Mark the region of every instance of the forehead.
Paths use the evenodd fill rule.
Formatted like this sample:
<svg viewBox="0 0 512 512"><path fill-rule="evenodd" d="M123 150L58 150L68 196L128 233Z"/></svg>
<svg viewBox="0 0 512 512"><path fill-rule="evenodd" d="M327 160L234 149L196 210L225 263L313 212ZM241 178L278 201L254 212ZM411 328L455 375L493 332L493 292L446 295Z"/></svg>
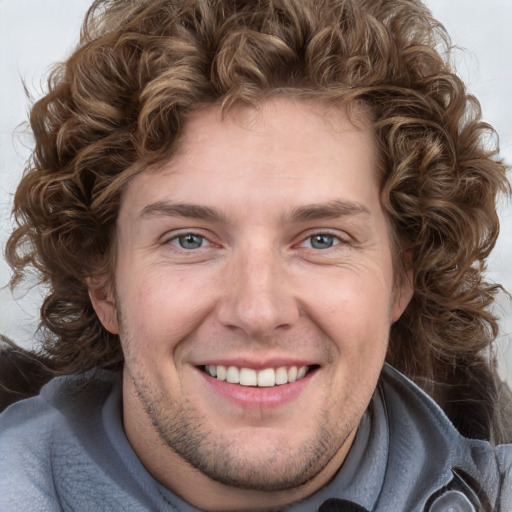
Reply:
<svg viewBox="0 0 512 512"><path fill-rule="evenodd" d="M227 210L231 202L243 199L255 209L260 210L270 207L298 207L307 203L357 200L369 208L378 208L378 161L373 130L362 114L350 118L345 107L338 105L326 105L314 100L275 98L254 107L235 108L224 114L219 106L206 107L191 116L177 145L177 150L170 160L137 176L127 189L122 206L143 209L148 202L165 201L223 205Z"/></svg>
<svg viewBox="0 0 512 512"><path fill-rule="evenodd" d="M278 96L252 107L232 108L226 111L217 106L209 106L194 113L187 123L184 132L177 145L177 152L167 168L178 168L183 158L192 161L208 152L222 161L225 149L233 149L251 156L257 154L260 161L273 164L276 170L281 162L288 163L294 159L311 158L319 162L311 170L321 167L322 161L337 156L339 160L359 159L363 153L373 161L376 156L373 130L363 111L354 108L349 111L346 105L332 102L327 104L314 99L303 99ZM345 143L353 147L355 151L338 150Z"/></svg>

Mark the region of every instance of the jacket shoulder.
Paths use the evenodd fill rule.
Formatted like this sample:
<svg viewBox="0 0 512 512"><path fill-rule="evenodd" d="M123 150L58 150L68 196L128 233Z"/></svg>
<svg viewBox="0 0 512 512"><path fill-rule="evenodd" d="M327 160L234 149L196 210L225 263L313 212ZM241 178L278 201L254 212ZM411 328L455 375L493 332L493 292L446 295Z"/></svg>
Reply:
<svg viewBox="0 0 512 512"><path fill-rule="evenodd" d="M70 460L80 460L82 449L77 439L77 429L89 430L88 418L97 417L103 401L103 396L110 389L106 382L92 382L92 388L85 386L83 378L67 377L58 377L46 384L37 396L17 402L7 408L0 416L0 510L25 511L46 511L61 510L59 499L54 480L56 468L67 466Z"/></svg>
<svg viewBox="0 0 512 512"><path fill-rule="evenodd" d="M393 477L389 483L391 489L396 489L396 480L405 473L416 476L403 493L402 499L407 496L401 506L408 510L430 510L430 505L439 497L449 493L455 494L463 491L473 502L484 509L512 511L512 444L495 447L488 442L464 437L459 433L438 404L415 384L387 364L384 369L380 385L387 409L390 434L389 472Z"/></svg>
<svg viewBox="0 0 512 512"><path fill-rule="evenodd" d="M51 476L50 463L51 454L53 447L58 441L58 437L66 438L66 424L62 420L58 411L40 395L23 401L17 402L6 409L0 416L0 510L8 510L47 511L60 510Z"/></svg>

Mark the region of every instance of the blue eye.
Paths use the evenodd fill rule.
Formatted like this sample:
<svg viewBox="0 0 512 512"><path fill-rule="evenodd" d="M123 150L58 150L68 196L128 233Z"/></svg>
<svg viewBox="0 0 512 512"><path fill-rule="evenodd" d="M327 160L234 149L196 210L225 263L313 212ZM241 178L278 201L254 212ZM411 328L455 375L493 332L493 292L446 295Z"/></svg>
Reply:
<svg viewBox="0 0 512 512"><path fill-rule="evenodd" d="M310 237L309 238L310 243L312 248L317 249L327 249L332 247L335 243L335 237L331 235L327 234L317 234Z"/></svg>
<svg viewBox="0 0 512 512"><path fill-rule="evenodd" d="M327 250L344 242L337 236L326 233L317 233L306 238L300 245L302 247L318 250Z"/></svg>
<svg viewBox="0 0 512 512"><path fill-rule="evenodd" d="M180 235L173 239L173 242L178 244L180 248L184 249L189 250L197 249L203 246L205 239L203 236L191 233Z"/></svg>

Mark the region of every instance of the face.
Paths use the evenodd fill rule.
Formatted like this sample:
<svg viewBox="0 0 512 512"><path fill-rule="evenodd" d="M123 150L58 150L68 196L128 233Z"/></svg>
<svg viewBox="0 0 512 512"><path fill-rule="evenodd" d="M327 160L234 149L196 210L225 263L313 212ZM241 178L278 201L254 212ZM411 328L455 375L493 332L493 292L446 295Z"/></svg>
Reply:
<svg viewBox="0 0 512 512"><path fill-rule="evenodd" d="M280 98L264 103L259 110L239 109L222 118L217 106L197 112L187 126L178 153L164 167L138 175L125 190L119 216L115 294L105 299L91 293L97 312L109 331L119 332L125 356L123 387L125 429L131 443L148 470L158 479L196 505L201 505L197 489L181 483L201 480L210 487L208 504L214 510L215 489L231 490L237 496L302 497L324 484L341 465L373 392L384 361L391 323L399 317L411 296L409 286L394 287L391 249L386 220L380 205L375 142L371 128L354 127L341 108L325 108L312 101Z"/></svg>

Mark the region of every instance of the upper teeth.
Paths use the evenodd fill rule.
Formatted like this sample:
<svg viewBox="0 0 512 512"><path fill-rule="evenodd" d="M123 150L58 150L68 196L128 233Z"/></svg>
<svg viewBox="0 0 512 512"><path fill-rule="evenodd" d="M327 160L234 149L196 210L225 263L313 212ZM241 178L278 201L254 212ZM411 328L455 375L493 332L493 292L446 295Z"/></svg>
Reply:
<svg viewBox="0 0 512 512"><path fill-rule="evenodd" d="M308 368L307 366L296 367L298 366L272 368L268 368L257 371L250 368L240 368L233 366L228 367L220 365L207 365L205 368L206 372L211 376L230 383L246 386L273 387L272 386L290 383L302 378L306 375Z"/></svg>

